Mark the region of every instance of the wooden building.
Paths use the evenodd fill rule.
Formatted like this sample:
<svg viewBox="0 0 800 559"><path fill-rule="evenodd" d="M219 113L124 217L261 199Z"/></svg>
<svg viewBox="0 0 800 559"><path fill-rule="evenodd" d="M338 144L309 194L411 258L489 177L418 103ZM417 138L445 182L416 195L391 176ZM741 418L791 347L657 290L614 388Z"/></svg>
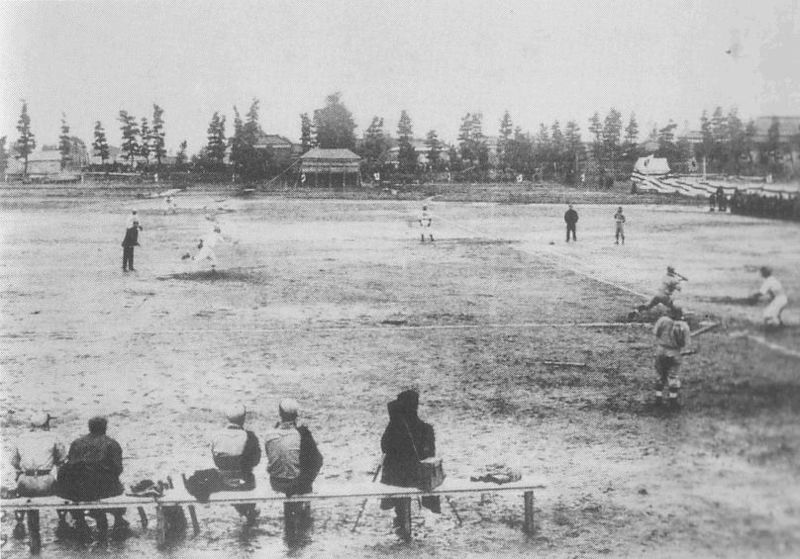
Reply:
<svg viewBox="0 0 800 559"><path fill-rule="evenodd" d="M304 186L343 189L349 186L357 187L361 186L360 173L360 157L348 149L329 149L315 148L300 156L300 180Z"/></svg>

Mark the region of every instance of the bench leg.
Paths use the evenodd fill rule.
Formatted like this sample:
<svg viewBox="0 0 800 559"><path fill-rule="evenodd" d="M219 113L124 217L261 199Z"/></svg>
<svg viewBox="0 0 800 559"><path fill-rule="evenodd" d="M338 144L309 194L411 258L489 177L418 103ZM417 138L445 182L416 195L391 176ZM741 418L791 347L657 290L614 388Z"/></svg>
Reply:
<svg viewBox="0 0 800 559"><path fill-rule="evenodd" d="M30 539L30 552L33 554L39 554L41 547L40 520L40 514L38 510L28 510L26 515L29 535Z"/></svg>
<svg viewBox="0 0 800 559"><path fill-rule="evenodd" d="M459 526L463 524L462 520L457 510L450 497L449 496L445 496L445 498L456 518Z"/></svg>
<svg viewBox="0 0 800 559"><path fill-rule="evenodd" d="M163 547L166 542L166 521L163 507L159 504L156 508L156 529L157 547Z"/></svg>
<svg viewBox="0 0 800 559"><path fill-rule="evenodd" d="M411 523L411 498L398 498L396 502L395 510L397 515L398 527L398 534L400 538L406 541L410 540L412 536Z"/></svg>
<svg viewBox="0 0 800 559"><path fill-rule="evenodd" d="M143 530L146 530L148 526L148 520L147 516L143 507L137 507L137 509L139 516L141 524Z"/></svg>
<svg viewBox="0 0 800 559"><path fill-rule="evenodd" d="M533 491L524 491L524 513L523 532L529 535L533 535L535 530L534 517L534 495Z"/></svg>
<svg viewBox="0 0 800 559"><path fill-rule="evenodd" d="M193 528L193 532L195 536L199 534L200 530L199 524L196 513L195 506L193 505L188 505L188 508Z"/></svg>

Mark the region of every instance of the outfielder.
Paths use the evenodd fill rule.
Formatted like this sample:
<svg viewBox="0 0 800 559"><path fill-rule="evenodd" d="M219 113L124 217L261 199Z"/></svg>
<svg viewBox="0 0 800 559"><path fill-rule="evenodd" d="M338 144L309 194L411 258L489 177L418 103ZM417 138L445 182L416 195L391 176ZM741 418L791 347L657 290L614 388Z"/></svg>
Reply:
<svg viewBox="0 0 800 559"><path fill-rule="evenodd" d="M655 362L655 370L658 377L655 390L655 400L657 405L663 403L663 391L668 388L668 399L671 407L678 407L678 392L681 385L678 376L682 359L682 354L688 346L691 336L689 326L683 319L682 312L679 307L671 306L668 316L661 316L656 322L653 330L657 344Z"/></svg>
<svg viewBox="0 0 800 559"><path fill-rule="evenodd" d="M780 314L788 304L788 298L782 285L773 274L770 267L765 266L760 268L760 273L764 280L758 292L750 296L755 301L763 297L769 301L763 312L763 318L766 327L778 327L783 325Z"/></svg>
<svg viewBox="0 0 800 559"><path fill-rule="evenodd" d="M665 306L670 309L674 308L674 304L672 298L673 294L681 289L680 281L689 281L685 277L677 273L673 266L667 266L667 272L663 279L660 287L656 294L648 304L638 306L635 311L643 311L648 310L660 304Z"/></svg>
<svg viewBox="0 0 800 559"><path fill-rule="evenodd" d="M428 211L427 206L423 206L422 211L420 217L418 221L420 225L421 229L421 243L422 241L424 244L426 233L429 237L431 242L435 242L434 241L432 226L432 216Z"/></svg>
<svg viewBox="0 0 800 559"><path fill-rule="evenodd" d="M623 213L623 208L619 206L617 211L614 215L615 227L615 244L619 244L620 238L621 238L623 246L625 242L624 226L626 219Z"/></svg>

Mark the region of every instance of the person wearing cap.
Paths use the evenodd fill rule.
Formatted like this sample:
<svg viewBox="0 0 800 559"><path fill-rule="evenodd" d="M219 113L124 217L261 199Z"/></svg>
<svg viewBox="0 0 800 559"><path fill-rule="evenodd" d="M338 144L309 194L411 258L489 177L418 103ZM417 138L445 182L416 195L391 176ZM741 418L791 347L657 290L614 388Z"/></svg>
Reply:
<svg viewBox="0 0 800 559"><path fill-rule="evenodd" d="M311 433L307 426L298 423L299 405L294 399L285 398L278 405L279 420L265 436L265 450L268 461L267 471L272 489L284 493L287 497L313 492L313 484L323 464L323 458ZM310 502L284 503L284 524L287 535L291 536L301 527L303 522L308 520L310 513Z"/></svg>
<svg viewBox="0 0 800 559"><path fill-rule="evenodd" d="M259 442L255 434L251 431L243 429L246 417L246 408L240 404L236 404L225 412L227 423L226 427L215 433L210 442L212 457L215 465L219 471L226 489L231 490L247 491L255 489L256 485L253 469L260 463L261 453ZM233 505L237 512L246 519L248 525L254 524L259 512L254 503L253 504Z"/></svg>
<svg viewBox="0 0 800 559"><path fill-rule="evenodd" d="M619 244L621 238L623 246L625 242L624 226L626 221L626 218L623 213L623 209L620 205L614 215L615 227L615 244Z"/></svg>
<svg viewBox="0 0 800 559"><path fill-rule="evenodd" d="M415 390L405 390L387 405L389 422L381 438L381 449L384 454L381 483L402 487L417 487L419 483L419 462L424 459L434 457L436 453L435 444L435 435L433 426L420 419L418 415L419 393ZM382 499L381 508L386 510L394 507L396 515L395 524L399 525L399 519L403 513L401 507L405 506L403 499ZM422 497L422 505L436 513L441 511L439 497Z"/></svg>
<svg viewBox="0 0 800 559"><path fill-rule="evenodd" d="M431 242L434 242L433 232L432 225L432 216L428 210L427 206L423 206L422 211L418 220L421 228L421 242L424 243L426 234L427 234Z"/></svg>
<svg viewBox="0 0 800 559"><path fill-rule="evenodd" d="M75 501L94 501L99 499L121 495L125 490L119 478L123 471L122 448L118 442L106 434L108 422L105 416L95 416L88 420L89 433L73 441L70 446L66 462L59 472L57 496ZM129 523L124 519L125 507L105 510L100 509L89 512L91 517L95 518L102 538L108 529L106 512L110 512L114 518L113 532L118 535L122 535L129 529ZM72 511L72 515L75 520L75 527L79 534L88 534L89 530L86 524L83 511Z"/></svg>
<svg viewBox="0 0 800 559"><path fill-rule="evenodd" d="M289 496L311 492L313 483L323 465L323 458L311 433L307 426L298 423L299 405L294 399L286 398L281 401L278 408L279 420L265 436L265 449L268 462L267 470L272 488Z"/></svg>
<svg viewBox="0 0 800 559"><path fill-rule="evenodd" d="M677 407L678 403L678 394L681 384L678 375L682 360L682 354L688 347L691 336L689 326L683 319L683 314L681 308L673 306L669 311L668 315L660 317L656 322L653 329L656 340L655 370L658 377L656 382L655 397L656 404L662 404L664 390L668 389L668 398L670 406Z"/></svg>
<svg viewBox="0 0 800 559"><path fill-rule="evenodd" d="M767 266L760 267L760 274L764 280L758 292L750 296L753 301L757 301L762 298L766 299L768 303L763 312L764 325L768 328L782 327L783 323L781 317L782 312L788 304L788 298L786 292L778 279L774 276L771 268Z"/></svg>
<svg viewBox="0 0 800 559"><path fill-rule="evenodd" d="M646 305L642 305L636 308L636 311L642 311L649 310L658 305L661 304L670 309L674 307L674 303L672 299L674 293L681 290L680 282L684 281L676 272L673 266L667 266L666 273L659 288L654 296Z"/></svg>
<svg viewBox="0 0 800 559"><path fill-rule="evenodd" d="M198 246L199 252L191 259L198 262L206 260L211 261L211 269L214 273L216 264L216 257L214 249L218 244L225 241L225 239L221 233L221 228L218 224L214 224L213 230L200 239Z"/></svg>
<svg viewBox="0 0 800 559"><path fill-rule="evenodd" d="M566 242L569 242L570 238L570 232L572 235L572 239L575 243L577 241L576 236L576 225L579 219L578 212L574 209L572 204L568 204L568 210L564 213L564 218L566 225Z"/></svg>
<svg viewBox="0 0 800 559"><path fill-rule="evenodd" d="M20 439L10 450L10 462L16 473L16 494L20 497L34 497L55 495L57 468L65 461L67 455L65 446L50 430L53 417L45 412L35 412L29 419L29 433ZM15 511L17 523L13 532L14 537L21 539L25 537L24 511ZM66 528L65 512L58 511L59 523L59 532Z"/></svg>
<svg viewBox="0 0 800 559"><path fill-rule="evenodd" d="M135 271L134 264L134 247L139 246L138 238L138 234L142 229L137 212L135 208L127 219L126 228L126 232L122 243L123 251L123 271Z"/></svg>

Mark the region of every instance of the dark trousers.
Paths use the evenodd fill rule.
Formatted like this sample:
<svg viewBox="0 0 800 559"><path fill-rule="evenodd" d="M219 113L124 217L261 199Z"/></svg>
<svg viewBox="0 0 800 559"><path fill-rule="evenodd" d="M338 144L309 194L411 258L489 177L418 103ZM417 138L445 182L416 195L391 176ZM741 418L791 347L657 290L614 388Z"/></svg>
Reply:
<svg viewBox="0 0 800 559"><path fill-rule="evenodd" d="M134 270L134 246L123 246L123 270L129 269Z"/></svg>
<svg viewBox="0 0 800 559"><path fill-rule="evenodd" d="M572 234L572 240L576 242L576 224L570 224L568 223L566 227L566 232L567 230L566 237L566 241L569 242L570 238L570 231Z"/></svg>

